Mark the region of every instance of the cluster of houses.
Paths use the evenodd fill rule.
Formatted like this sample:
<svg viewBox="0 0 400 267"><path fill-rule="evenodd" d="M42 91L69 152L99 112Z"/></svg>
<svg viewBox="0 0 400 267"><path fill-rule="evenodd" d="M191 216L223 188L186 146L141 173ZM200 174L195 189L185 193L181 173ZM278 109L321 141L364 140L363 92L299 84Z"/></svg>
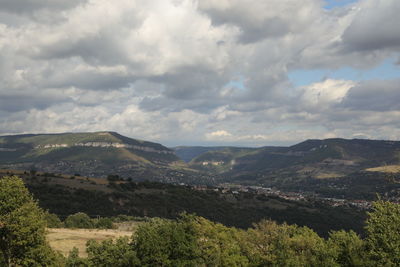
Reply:
<svg viewBox="0 0 400 267"><path fill-rule="evenodd" d="M350 200L334 198L320 198L323 202L335 207L347 205L361 209L365 209L367 210L372 208L372 201L362 200Z"/></svg>
<svg viewBox="0 0 400 267"><path fill-rule="evenodd" d="M268 196L274 196L279 197L283 199L294 201L309 201L311 198L313 201L317 200L334 207L343 206L350 206L355 207L361 209L371 209L372 205L372 201L362 200L353 200L333 198L329 198L319 197L314 195L310 195L310 193L294 192L284 192L273 188L257 186L249 186L233 184L221 184L217 187L210 187L202 185L193 186L192 188L196 190L203 191L211 190L217 192L224 194L232 194L234 195L242 193L247 193L260 194Z"/></svg>

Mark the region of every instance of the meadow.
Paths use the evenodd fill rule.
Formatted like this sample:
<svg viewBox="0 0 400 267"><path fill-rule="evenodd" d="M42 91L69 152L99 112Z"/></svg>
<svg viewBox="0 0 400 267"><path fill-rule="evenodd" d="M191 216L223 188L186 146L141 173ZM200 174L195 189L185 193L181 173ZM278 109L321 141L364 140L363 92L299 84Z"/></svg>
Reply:
<svg viewBox="0 0 400 267"><path fill-rule="evenodd" d="M69 252L75 247L79 249L79 257L87 257L86 249L86 245L87 241L91 240L102 241L108 239L112 239L114 240L120 237L128 236L129 238L132 234L132 231L117 229L79 229L57 228L48 228L46 238L50 245L52 249L62 253L64 256L68 256Z"/></svg>

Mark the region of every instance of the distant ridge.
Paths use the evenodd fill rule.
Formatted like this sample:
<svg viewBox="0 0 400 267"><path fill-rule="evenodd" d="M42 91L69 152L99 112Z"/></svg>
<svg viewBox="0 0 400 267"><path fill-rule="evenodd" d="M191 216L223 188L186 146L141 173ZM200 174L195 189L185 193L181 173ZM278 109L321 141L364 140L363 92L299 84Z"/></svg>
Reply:
<svg viewBox="0 0 400 267"><path fill-rule="evenodd" d="M310 179L342 178L357 172L392 172L400 169L400 141L332 138L328 139L312 139L287 147L264 147L256 148L221 146L217 147L187 146L176 147L171 149L157 143L130 138L111 131L100 132L44 134L29 134L0 136L0 168L6 168L24 170L36 169L44 172L55 173L80 174L93 177L103 177L113 174L139 181L147 180L174 183L193 183L198 184L228 182L274 186L274 185L298 183Z"/></svg>
<svg viewBox="0 0 400 267"><path fill-rule="evenodd" d="M389 168L377 168L382 166L391 165L390 170L397 170L396 166L400 165L400 141L333 138L331 139L310 139L292 146L286 147L237 148L233 147L224 147L220 149L209 150L194 157L188 164L193 168L224 176L226 181L247 182L259 184L273 184L277 181L281 182L286 180L314 178L319 179L343 177L352 173L361 171L384 170Z"/></svg>
<svg viewBox="0 0 400 267"><path fill-rule="evenodd" d="M170 148L175 151L176 155L186 162L190 162L193 159L202 154L210 151L214 151L223 150L229 148L228 146L213 146L215 147L209 146L178 146L176 147Z"/></svg>
<svg viewBox="0 0 400 267"><path fill-rule="evenodd" d="M113 174L126 178L131 178L135 180L149 180L174 182L173 176L178 172L182 176L189 176L192 172L169 148L157 143L130 138L114 132L102 131L104 132L72 133L42 134L29 134L0 136L0 167L5 168L30 170L34 169L54 173L80 174L90 176L98 176L102 177Z"/></svg>

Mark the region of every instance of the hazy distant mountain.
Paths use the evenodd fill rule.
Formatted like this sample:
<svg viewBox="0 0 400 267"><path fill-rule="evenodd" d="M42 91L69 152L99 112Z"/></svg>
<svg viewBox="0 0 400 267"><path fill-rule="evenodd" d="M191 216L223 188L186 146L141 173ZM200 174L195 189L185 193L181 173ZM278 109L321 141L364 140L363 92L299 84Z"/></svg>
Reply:
<svg viewBox="0 0 400 267"><path fill-rule="evenodd" d="M231 148L232 147L220 146L211 147L203 146L177 146L179 147L175 147L171 148L179 158L188 163L189 162L195 158L207 152L212 151L219 151Z"/></svg>
<svg viewBox="0 0 400 267"><path fill-rule="evenodd" d="M130 177L136 180L152 180L170 182L195 179L186 175L197 175L189 170L184 162L179 159L172 150L159 144L125 137L114 132L95 132L93 133L75 133L24 135L6 136L0 137L0 166L15 169L35 169L48 172L78 174L93 176L105 176L109 174L116 174L126 178Z"/></svg>

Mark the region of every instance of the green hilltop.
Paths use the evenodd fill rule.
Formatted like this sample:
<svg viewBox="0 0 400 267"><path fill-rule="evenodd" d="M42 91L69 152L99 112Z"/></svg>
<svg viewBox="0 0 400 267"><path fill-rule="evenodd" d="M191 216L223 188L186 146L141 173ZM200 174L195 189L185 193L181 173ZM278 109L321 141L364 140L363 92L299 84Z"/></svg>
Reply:
<svg viewBox="0 0 400 267"><path fill-rule="evenodd" d="M93 132L89 133L34 134L6 136L0 136L0 167L5 168L28 170L34 169L51 173L81 174L83 175L104 177L110 174L118 175L125 178L131 178L135 180L151 180L171 182L171 177L175 175L182 176L189 174L198 175L194 171L187 168L186 164L177 157L173 151L161 144L129 138L114 132Z"/></svg>
<svg viewBox="0 0 400 267"><path fill-rule="evenodd" d="M95 132L91 133L73 133L51 134L24 135L6 136L0 137L0 163L19 162L31 162L47 160L51 161L60 160L67 160L76 161L88 159L95 160L100 160L109 162L121 160L128 161L134 161L149 164L157 162L168 163L179 160L172 151L160 144L128 138L113 132Z"/></svg>

